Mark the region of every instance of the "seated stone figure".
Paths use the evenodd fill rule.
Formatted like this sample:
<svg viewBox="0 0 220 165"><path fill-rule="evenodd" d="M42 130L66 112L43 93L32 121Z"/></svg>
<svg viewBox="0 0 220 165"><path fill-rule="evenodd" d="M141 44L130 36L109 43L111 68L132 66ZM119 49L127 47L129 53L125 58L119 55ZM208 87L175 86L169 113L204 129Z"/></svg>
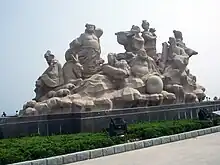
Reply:
<svg viewBox="0 0 220 165"><path fill-rule="evenodd" d="M183 41L182 31L181 33L181 31L173 30L174 36L176 40L177 46L178 46L184 49L185 51L189 56L190 57L194 55L196 55L199 53L197 52L195 50L191 50L193 49L187 47Z"/></svg>
<svg viewBox="0 0 220 165"><path fill-rule="evenodd" d="M189 61L189 57L186 53L184 49L178 46L177 45L175 38L171 37L170 37L168 42L170 45L168 49L169 49L168 52L167 66L169 66L165 69L165 73L170 67L173 69L178 69L181 73L185 71L186 67L187 66Z"/></svg>
<svg viewBox="0 0 220 165"><path fill-rule="evenodd" d="M76 53L75 55L70 51L72 50L68 49L65 55L66 59L66 62L63 67L63 72L64 82L65 84L70 83L74 84L75 85L80 81L82 81L83 71L83 66L79 63L78 56Z"/></svg>
<svg viewBox="0 0 220 165"><path fill-rule="evenodd" d="M87 78L101 70L100 63L100 56L101 52L100 41L100 37L101 37L103 33L102 29L99 29L95 27L95 25L90 24L86 24L85 26L86 28L84 33L80 35L81 36L74 40L70 43L70 48L72 49L74 53L78 54L79 61L81 65L82 65L84 69L83 74L85 78Z"/></svg>
<svg viewBox="0 0 220 165"><path fill-rule="evenodd" d="M39 101L40 101L40 98L50 91L59 86L63 84L64 83L63 76L62 67L60 63L56 60L54 55L50 53L52 52L48 50L44 56L49 66L39 78L37 79L36 83L35 87L36 86L35 90L36 96L34 100Z"/></svg>

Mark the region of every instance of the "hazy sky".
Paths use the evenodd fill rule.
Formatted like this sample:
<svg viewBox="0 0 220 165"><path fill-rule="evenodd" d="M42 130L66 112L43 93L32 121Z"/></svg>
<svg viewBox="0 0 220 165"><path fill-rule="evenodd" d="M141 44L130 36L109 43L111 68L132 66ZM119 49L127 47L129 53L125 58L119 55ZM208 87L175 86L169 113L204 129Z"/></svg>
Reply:
<svg viewBox="0 0 220 165"><path fill-rule="evenodd" d="M124 52L123 47L118 44L114 33L123 30L129 30L132 25L141 25L141 21L145 19L149 21L152 27L156 28L158 37L157 44L158 52L161 52L161 43L168 40L168 37L173 35L172 30L176 29L182 31L184 40L188 47L192 48L199 52L199 55L192 57L189 68L193 74L197 76L198 82L202 85L206 87L208 95L212 97L216 95L220 97L220 87L219 83L220 79L220 68L219 64L220 60L219 54L220 42L220 17L219 0L91 0L93 1L85 0L0 0L0 76L0 112L5 111L8 113L13 113L21 108L24 103L34 97L33 91L35 82L47 66L43 56L46 50L50 50L56 55L57 59L64 63L64 54L67 49L70 42L84 31L85 23L92 23L104 30L104 34L101 38L102 56L105 60L108 52Z"/></svg>

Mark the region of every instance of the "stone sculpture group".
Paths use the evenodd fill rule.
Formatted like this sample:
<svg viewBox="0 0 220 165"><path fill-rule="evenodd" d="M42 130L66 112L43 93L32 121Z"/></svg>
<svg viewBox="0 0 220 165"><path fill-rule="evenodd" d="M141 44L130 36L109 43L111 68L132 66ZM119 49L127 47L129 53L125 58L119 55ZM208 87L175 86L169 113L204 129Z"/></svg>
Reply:
<svg viewBox="0 0 220 165"><path fill-rule="evenodd" d="M205 97L205 88L197 84L196 77L192 75L187 67L189 61L192 56L199 53L187 47L183 41L183 37L181 31L173 30L174 37L169 37L168 42L162 43L162 53L157 53L156 48L157 37L155 28L150 28L150 23L143 19L142 24L143 31L137 26L133 25L129 31L122 31L115 33L118 43L124 47L125 53L109 53L107 57L107 64L100 56L101 52L100 39L104 31L91 24L85 24L85 32L75 39L69 44L69 48L65 53L65 58L66 62L63 66L55 58L51 51L47 51L44 56L49 66L41 76L37 79L35 91L36 96L33 100L29 101L23 106L23 110L20 111L20 115L36 115L54 113L74 112L73 104L80 108L80 111L107 110L122 108L139 107L143 107L155 105L181 103L185 103L202 101Z"/></svg>

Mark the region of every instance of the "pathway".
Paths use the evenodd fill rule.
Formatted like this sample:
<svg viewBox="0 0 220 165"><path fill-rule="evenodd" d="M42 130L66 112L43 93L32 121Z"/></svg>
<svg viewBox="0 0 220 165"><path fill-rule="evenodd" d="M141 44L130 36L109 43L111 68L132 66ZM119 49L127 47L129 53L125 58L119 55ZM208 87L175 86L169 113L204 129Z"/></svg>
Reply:
<svg viewBox="0 0 220 165"><path fill-rule="evenodd" d="M166 144L147 148L134 151L127 152L119 154L103 157L70 164L68 165L147 165L145 164L154 165L220 165L220 133L216 133L214 134L206 135L191 139Z"/></svg>

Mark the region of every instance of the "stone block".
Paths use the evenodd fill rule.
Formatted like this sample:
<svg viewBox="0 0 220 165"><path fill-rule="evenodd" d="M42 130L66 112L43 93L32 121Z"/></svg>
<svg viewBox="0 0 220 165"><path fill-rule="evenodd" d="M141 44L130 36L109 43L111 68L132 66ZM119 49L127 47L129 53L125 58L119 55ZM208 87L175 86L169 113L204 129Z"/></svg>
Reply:
<svg viewBox="0 0 220 165"><path fill-rule="evenodd" d="M217 129L219 133L220 131L220 126L217 126Z"/></svg>
<svg viewBox="0 0 220 165"><path fill-rule="evenodd" d="M207 129L203 129L205 130L205 134L209 134L212 133L211 128L205 128Z"/></svg>
<svg viewBox="0 0 220 165"><path fill-rule="evenodd" d="M61 156L54 156L56 157L51 157L46 159L47 163L47 165L62 165L63 163L63 157Z"/></svg>
<svg viewBox="0 0 220 165"><path fill-rule="evenodd" d="M161 138L154 138L152 139L153 143L153 146L161 144L162 142Z"/></svg>
<svg viewBox="0 0 220 165"><path fill-rule="evenodd" d="M114 148L112 147L105 147L107 148L103 148L103 155L106 156L114 154Z"/></svg>
<svg viewBox="0 0 220 165"><path fill-rule="evenodd" d="M218 132L218 128L216 127L212 127L211 130L212 133L214 133Z"/></svg>
<svg viewBox="0 0 220 165"><path fill-rule="evenodd" d="M191 136L193 137L197 137L198 135L198 131L191 131Z"/></svg>
<svg viewBox="0 0 220 165"><path fill-rule="evenodd" d="M165 137L161 137L161 142L162 144L169 143L171 141L170 136L163 136Z"/></svg>
<svg viewBox="0 0 220 165"><path fill-rule="evenodd" d="M136 142L135 143L135 149L140 149L144 148L144 142L142 141L138 141Z"/></svg>
<svg viewBox="0 0 220 165"><path fill-rule="evenodd" d="M115 154L125 152L125 146L126 145L123 144L114 146L113 145L114 151Z"/></svg>
<svg viewBox="0 0 220 165"><path fill-rule="evenodd" d="M179 140L183 140L187 138L186 137L185 133L180 133L179 135L178 133L179 139Z"/></svg>
<svg viewBox="0 0 220 165"><path fill-rule="evenodd" d="M90 158L90 151L83 151L82 152L78 152L76 153L76 157L77 159L75 160L80 161L86 160Z"/></svg>
<svg viewBox="0 0 220 165"><path fill-rule="evenodd" d="M37 159L39 160L34 160L32 161L32 165L47 165L47 163L46 159Z"/></svg>
<svg viewBox="0 0 220 165"><path fill-rule="evenodd" d="M185 133L186 139L192 138L192 136L191 132L187 132Z"/></svg>
<svg viewBox="0 0 220 165"><path fill-rule="evenodd" d="M90 159L97 158L98 157L102 157L103 155L103 149L99 148L101 149L95 149L90 151Z"/></svg>
<svg viewBox="0 0 220 165"><path fill-rule="evenodd" d="M32 165L32 161L24 161L26 162L22 162L11 164L8 165Z"/></svg>
<svg viewBox="0 0 220 165"><path fill-rule="evenodd" d="M132 143L126 143L125 146L125 151L130 151L135 150L135 142L130 142Z"/></svg>
<svg viewBox="0 0 220 165"><path fill-rule="evenodd" d="M203 129L199 129L201 130L197 130L199 136L205 135L205 130Z"/></svg>
<svg viewBox="0 0 220 165"><path fill-rule="evenodd" d="M177 134L173 135L170 135L170 141L172 142L179 141L179 135Z"/></svg>
<svg viewBox="0 0 220 165"><path fill-rule="evenodd" d="M65 164L72 163L77 161L77 158L76 153L70 153L72 154L63 155L63 163Z"/></svg>
<svg viewBox="0 0 220 165"><path fill-rule="evenodd" d="M148 139L143 141L145 149L147 147L153 146L153 140L152 139Z"/></svg>

